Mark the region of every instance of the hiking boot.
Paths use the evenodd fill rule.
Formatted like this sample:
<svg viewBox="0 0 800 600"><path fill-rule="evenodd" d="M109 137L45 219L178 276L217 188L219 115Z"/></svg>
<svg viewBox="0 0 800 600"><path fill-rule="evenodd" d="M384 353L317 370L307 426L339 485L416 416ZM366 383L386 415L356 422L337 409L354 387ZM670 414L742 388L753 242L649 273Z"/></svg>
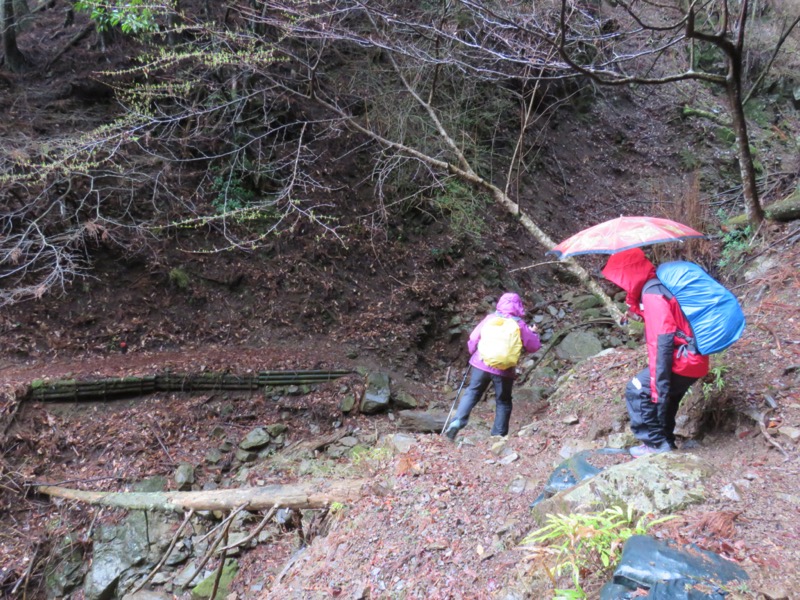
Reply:
<svg viewBox="0 0 800 600"><path fill-rule="evenodd" d="M665 441L658 446L654 447L647 444L643 444L630 448L629 452L634 458L638 458L642 456L653 454L658 454L672 451L673 449L669 443Z"/></svg>
<svg viewBox="0 0 800 600"><path fill-rule="evenodd" d="M456 419L449 424L445 431L445 435L450 441L454 441L457 434L460 429L460 422Z"/></svg>

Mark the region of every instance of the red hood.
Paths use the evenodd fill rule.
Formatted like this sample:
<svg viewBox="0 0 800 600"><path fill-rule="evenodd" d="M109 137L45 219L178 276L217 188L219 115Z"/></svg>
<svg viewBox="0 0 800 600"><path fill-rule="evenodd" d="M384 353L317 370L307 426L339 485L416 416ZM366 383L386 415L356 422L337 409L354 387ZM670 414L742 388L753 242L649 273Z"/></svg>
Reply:
<svg viewBox="0 0 800 600"><path fill-rule="evenodd" d="M642 288L647 281L656 277L656 270L654 266L646 257L639 247L611 255L602 273L605 278L617 285L627 292L626 302L634 312L639 313L639 308Z"/></svg>

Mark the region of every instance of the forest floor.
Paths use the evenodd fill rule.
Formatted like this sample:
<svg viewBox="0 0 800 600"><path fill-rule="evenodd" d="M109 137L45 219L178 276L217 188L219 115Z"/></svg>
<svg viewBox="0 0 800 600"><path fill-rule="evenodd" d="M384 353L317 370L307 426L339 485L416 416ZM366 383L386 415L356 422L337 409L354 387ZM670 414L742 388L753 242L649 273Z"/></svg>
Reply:
<svg viewBox="0 0 800 600"><path fill-rule="evenodd" d="M360 462L348 457L320 463L319 472L370 477L372 491L328 520L327 535L319 535L301 553L297 532L291 531L242 555L233 590L238 598L494 598L509 585L526 582L531 598L545 597L550 586L539 564L518 542L535 526L528 505L540 492L565 446L593 441L626 421L622 393L627 379L646 361L642 348L622 349L579 363L554 402L517 402L504 454L499 455L488 432L493 416L492 402L480 403L470 424L453 443L438 435L416 434L414 446L405 454L374 453ZM800 445L777 433L778 427L800 427L800 397L797 386L800 358L800 319L798 315L800 256L796 227L770 227L749 262L766 266L736 288L749 321L744 337L714 364L724 375L692 448L678 451L694 453L715 467L706 499L656 530L663 538L696 543L742 565L753 579L735 598L799 598L800 580L800 497L795 486L800 474ZM74 530L85 535L96 520L119 520L122 511L98 509L35 495L31 486L42 481L86 489L123 490L130 482L157 475L170 476L178 462L201 463L217 427L238 438L255 426L290 417L290 439L296 443L344 428L360 439L377 441L399 430L397 420L384 416L342 415L338 409L343 390L359 389L359 375L320 386L312 395L271 400L263 395L197 394L160 394L139 399L85 404L26 402L19 406L3 456L3 533L0 546L6 588L32 565L42 566L53 538ZM203 347L180 352L118 352L102 358L3 360L4 384L28 384L32 379L152 374L169 368L175 371L224 370L241 373L266 369L355 366L332 346L316 341L269 348ZM399 384L412 390L432 409L448 410L461 374L452 372L447 387L443 376L423 383L398 377ZM266 461L250 471L249 483L288 483L301 478L299 466ZM750 409L766 412L771 401L778 406L765 415L766 433L742 413ZM588 578L584 588L593 598L607 574ZM41 581L24 582L28 597L39 597ZM213 469L199 470L197 486L214 477ZM512 462L502 460L510 451L519 455ZM733 485L740 499L729 497Z"/></svg>
<svg viewBox="0 0 800 600"><path fill-rule="evenodd" d="M40 483L95 490L125 490L134 482L154 476L171 477L178 462L200 465L219 432L235 440L256 426L280 421L289 424L288 440L298 444L344 430L370 446L401 430L395 415L341 414L341 396L361 389L364 379L354 375L320 386L309 395L273 399L265 394L162 393L140 398L90 403L40 403L13 396L38 379L87 378L221 371L243 374L265 370L363 367L383 370L432 410L449 411L466 362L465 333L487 309L486 298L506 289L520 290L532 316L560 303L565 291L581 293L513 218L481 206L486 228L479 240L460 240L442 222L410 222L394 217L375 225L373 187L356 161L335 167L364 179L338 199L348 247L299 228L250 253L193 254L207 239L159 240L144 257L101 243L88 249L93 270L64 291L0 311L0 595L17 598L44 598L43 571L53 562L55 543L71 533L89 557L92 529L122 519L125 512L48 498L34 492ZM493 416L491 401L481 403L455 445L442 436L418 434L407 454L368 453L362 459L318 457L311 466L287 459L251 468L247 484L288 483L306 478L367 476L372 480L371 492L329 518L325 529L303 551L297 530L286 531L240 555L233 598L497 598L507 586L524 582L534 600L546 598L553 588L540 563L518 544L534 525L529 508L568 445L593 441L625 423L624 385L645 363L644 350L619 348L578 365L553 402L516 402L505 452L498 455L488 429ZM656 530L667 539L695 542L742 565L753 579L740 597L800 600L800 451L778 428L800 428L800 296L800 252L796 223L765 225L740 258L746 262L727 282L742 300L749 321L744 337L714 364L719 374L694 447L679 450L697 454L716 468L706 499ZM728 177L739 177L735 159L705 126L684 123L679 116L683 103L701 103L702 88L679 92L644 87L636 90L596 90L585 107L565 105L530 152L531 177L516 191L522 205L555 239L621 213L681 216L697 175L719 211L741 203ZM19 36L20 46L40 69L0 81L0 135L9 147L33 152L41 143L99 125L120 109L100 73L129 65L136 53L122 43L104 48L82 14L65 20L73 5L60 1L37 13L37 23ZM796 183L797 151L793 108L752 136L773 176L768 198L771 202ZM196 486L226 478L228 465L198 468ZM584 587L592 598L607 574L589 577ZM742 412L765 412L766 434ZM703 252L704 266L715 265L718 249ZM556 384L552 376L533 373L544 387ZM183 272L190 284L178 287L170 276ZM558 375L573 367L554 361ZM758 263L764 268L745 280Z"/></svg>

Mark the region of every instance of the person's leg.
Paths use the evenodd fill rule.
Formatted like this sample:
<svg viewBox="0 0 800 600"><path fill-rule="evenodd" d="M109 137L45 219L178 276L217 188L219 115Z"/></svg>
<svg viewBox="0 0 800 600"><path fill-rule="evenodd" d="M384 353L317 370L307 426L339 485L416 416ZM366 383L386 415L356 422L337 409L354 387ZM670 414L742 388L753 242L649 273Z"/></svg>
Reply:
<svg viewBox="0 0 800 600"><path fill-rule="evenodd" d="M504 436L508 434L510 418L512 410L512 398L513 378L502 377L497 375L492 375L492 379L494 383L496 400L495 420L491 432L493 436L497 435Z"/></svg>
<svg viewBox="0 0 800 600"><path fill-rule="evenodd" d="M491 375L484 371L475 367L471 368L470 382L463 394L459 402L455 416L448 426L447 431L449 437L454 437L457 431L464 428L468 422L471 411L478 402L491 381ZM452 436L449 435L452 430Z"/></svg>
<svg viewBox="0 0 800 600"><path fill-rule="evenodd" d="M653 403L649 380L649 368L641 370L626 386L626 402L632 431L635 437L646 445L653 447L659 447L667 441L662 420L659 411L659 404Z"/></svg>
<svg viewBox="0 0 800 600"><path fill-rule="evenodd" d="M666 438L672 448L676 448L674 430L676 425L675 420L682 399L691 386L697 379L675 374L671 376L670 391L670 395L667 404L664 408L663 419L663 426Z"/></svg>

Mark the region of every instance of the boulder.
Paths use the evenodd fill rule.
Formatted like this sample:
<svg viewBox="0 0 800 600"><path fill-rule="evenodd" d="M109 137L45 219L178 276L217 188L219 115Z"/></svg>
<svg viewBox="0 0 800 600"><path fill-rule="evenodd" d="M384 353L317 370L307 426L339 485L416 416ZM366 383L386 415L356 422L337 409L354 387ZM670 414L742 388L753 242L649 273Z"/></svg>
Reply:
<svg viewBox="0 0 800 600"><path fill-rule="evenodd" d="M537 512L542 516L548 513L558 512L565 513L590 511L610 505L622 504L645 514L671 514L704 499L706 494L705 482L712 473L714 469L697 456L682 452L671 452L646 456L621 464L612 466L578 483L575 487L559 493L536 506Z"/></svg>
<svg viewBox="0 0 800 600"><path fill-rule="evenodd" d="M178 490L186 490L190 489L195 480L195 469L193 465L189 463L184 462L179 464L174 474L174 480Z"/></svg>
<svg viewBox="0 0 800 600"><path fill-rule="evenodd" d="M379 372L373 372L368 375L365 389L360 408L361 412L367 414L376 414L384 411L388 409L391 397L390 380L388 374Z"/></svg>
<svg viewBox="0 0 800 600"><path fill-rule="evenodd" d="M578 331L573 331L568 334L561 343L557 346L556 351L557 356L563 360L580 361L600 353L603 349L602 343L597 335L590 332Z"/></svg>
<svg viewBox="0 0 800 600"><path fill-rule="evenodd" d="M269 432L264 427L259 427L250 431L239 444L239 448L248 451L257 450L269 444L271 437Z"/></svg>
<svg viewBox="0 0 800 600"><path fill-rule="evenodd" d="M445 412L431 412L423 411L403 410L398 412L399 423L400 427L406 430L424 433L439 433L443 430L447 416Z"/></svg>
<svg viewBox="0 0 800 600"><path fill-rule="evenodd" d="M391 400L396 407L400 409L416 409L419 405L419 403L414 396L404 390L396 390L392 392Z"/></svg>

